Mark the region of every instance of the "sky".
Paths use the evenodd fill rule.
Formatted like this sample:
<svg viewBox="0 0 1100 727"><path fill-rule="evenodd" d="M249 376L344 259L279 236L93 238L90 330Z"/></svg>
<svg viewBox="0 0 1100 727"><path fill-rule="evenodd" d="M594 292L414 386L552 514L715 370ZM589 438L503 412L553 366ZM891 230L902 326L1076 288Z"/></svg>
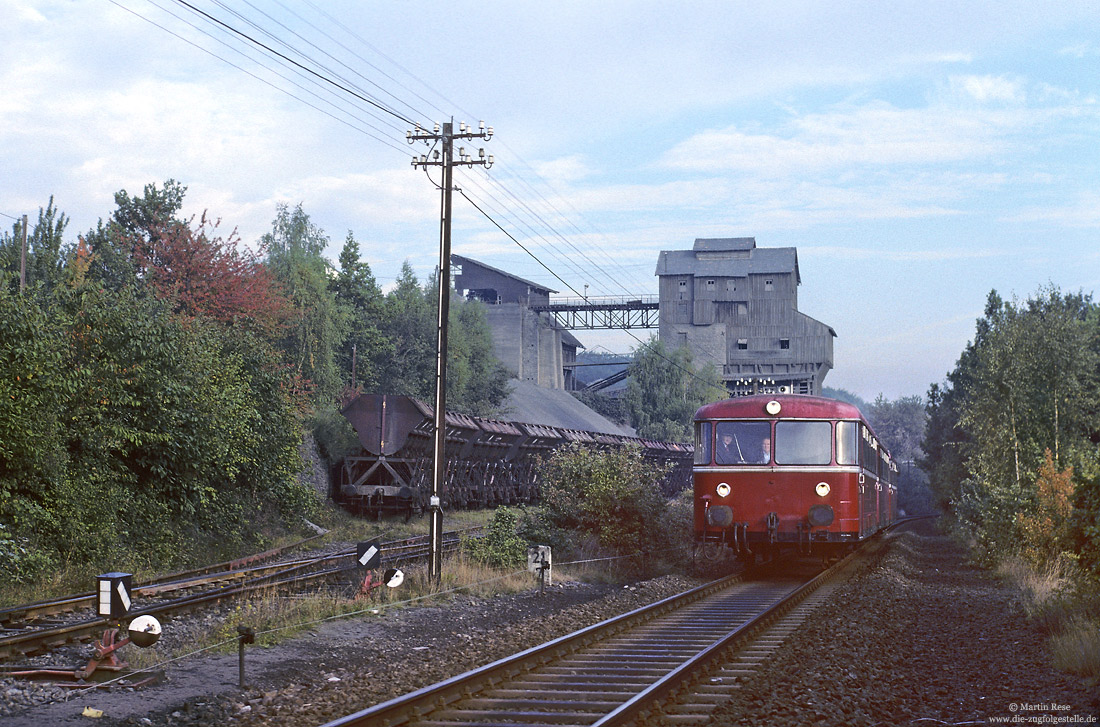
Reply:
<svg viewBox="0 0 1100 727"><path fill-rule="evenodd" d="M154 0L0 0L6 31L0 50L0 221L6 229L23 213L34 219L50 197L70 218L70 242L110 215L117 190L140 195L145 185L174 179L187 186L184 213L212 217L251 248L270 229L279 204L299 205L331 239L328 254L334 261L350 231L382 286L391 285L406 261L423 281L439 262L439 168L414 169L407 130L450 120L493 126L492 139L468 143L467 154L482 146L495 164L456 170L452 250L575 297L656 295L658 252L689 248L697 237L755 237L759 247L796 247L801 275L799 310L835 329L834 366L824 383L868 398L922 395L954 367L991 290L1023 300L1051 284L1064 292L1100 291L1100 5L1094 2L618 2L361 2ZM652 334L578 331L590 350L627 352Z"/></svg>

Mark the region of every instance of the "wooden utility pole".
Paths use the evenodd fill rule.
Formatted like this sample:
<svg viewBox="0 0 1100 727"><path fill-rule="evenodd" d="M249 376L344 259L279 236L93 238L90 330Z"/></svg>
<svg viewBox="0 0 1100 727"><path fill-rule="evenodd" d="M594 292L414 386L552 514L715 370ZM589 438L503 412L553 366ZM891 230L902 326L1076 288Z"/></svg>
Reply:
<svg viewBox="0 0 1100 727"><path fill-rule="evenodd" d="M20 295L24 291L26 279L26 262L28 231L28 217L25 213L22 217L22 223L20 271Z"/></svg>
<svg viewBox="0 0 1100 727"><path fill-rule="evenodd" d="M419 141L431 146L427 155L413 155L412 168L438 166L442 169L440 250L438 268L438 299L435 397L433 442L434 460L431 495L429 502L430 523L429 542L429 578L437 583L441 576L442 548L442 524L441 491L446 475L445 443L446 439L446 374L450 288L451 213L453 167L457 165L490 167L493 162L492 154L487 157L481 148L477 159L467 155L461 146L458 161L454 159L454 139L491 139L493 130L481 121L477 132L464 123L460 123L458 135L454 133L452 121L435 126L431 133L418 127L406 133L409 144Z"/></svg>

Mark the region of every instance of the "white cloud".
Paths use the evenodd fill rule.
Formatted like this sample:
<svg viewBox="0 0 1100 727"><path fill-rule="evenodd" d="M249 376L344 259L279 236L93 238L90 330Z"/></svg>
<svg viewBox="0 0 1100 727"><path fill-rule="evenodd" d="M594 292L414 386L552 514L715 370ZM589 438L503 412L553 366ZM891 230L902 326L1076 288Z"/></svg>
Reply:
<svg viewBox="0 0 1100 727"><path fill-rule="evenodd" d="M1001 76L983 76L968 75L949 77L949 86L955 92L980 103L1000 102L1017 104L1026 101L1026 95L1023 82Z"/></svg>
<svg viewBox="0 0 1100 727"><path fill-rule="evenodd" d="M678 144L666 153L661 161L667 168L684 171L734 171L766 176L777 176L866 166L879 167L902 164L924 164L959 161L992 154L1000 145L995 130L988 122L992 119L961 114L954 109L938 107L915 109L901 109L876 101L861 107L807 115L793 119L770 133L755 133L736 126L701 132Z"/></svg>
<svg viewBox="0 0 1100 727"><path fill-rule="evenodd" d="M1076 57L1074 58L1082 59L1087 57L1100 55L1100 48L1090 41L1083 41L1062 48L1058 50L1058 55Z"/></svg>
<svg viewBox="0 0 1100 727"><path fill-rule="evenodd" d="M1075 192L1070 199L1065 200L1063 204L1053 204L1045 206L1031 205L1021 208L1014 214L1006 215L1005 219L1010 222L1047 223L1070 228L1100 228L1100 190L1086 189Z"/></svg>

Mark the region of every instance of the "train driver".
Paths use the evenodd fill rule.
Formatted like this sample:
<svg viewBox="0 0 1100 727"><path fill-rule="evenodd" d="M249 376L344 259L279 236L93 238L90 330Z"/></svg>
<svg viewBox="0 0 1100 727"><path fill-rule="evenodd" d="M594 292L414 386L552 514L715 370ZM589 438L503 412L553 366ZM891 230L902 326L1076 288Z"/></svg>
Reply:
<svg viewBox="0 0 1100 727"><path fill-rule="evenodd" d="M758 443L756 447L746 445L735 433L730 426L719 428L716 464L769 464L771 459L771 444L770 437L766 433L760 440L747 432L742 432Z"/></svg>

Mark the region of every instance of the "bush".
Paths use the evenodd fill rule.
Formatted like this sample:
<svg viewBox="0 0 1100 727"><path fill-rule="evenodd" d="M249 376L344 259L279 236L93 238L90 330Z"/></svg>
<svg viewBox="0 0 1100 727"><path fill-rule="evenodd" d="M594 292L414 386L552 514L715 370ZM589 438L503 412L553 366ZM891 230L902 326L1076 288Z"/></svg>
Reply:
<svg viewBox="0 0 1100 727"><path fill-rule="evenodd" d="M546 461L540 463L542 505L523 526L525 535L541 534L540 542L566 546L587 536L595 536L603 547L622 555L661 547L666 542L662 528L667 505L659 487L666 468L647 463L638 447L604 449L573 444L558 450Z"/></svg>
<svg viewBox="0 0 1100 727"><path fill-rule="evenodd" d="M516 526L518 517L510 508L500 507L495 512L492 520L488 526L489 534L480 538L465 538L462 543L463 550L478 562L497 568L511 568L526 562L527 545L525 540L516 533Z"/></svg>
<svg viewBox="0 0 1100 727"><path fill-rule="evenodd" d="M43 574L55 568L57 564L43 551L33 547L27 538L11 536L4 525L0 523L0 578L3 582L30 583L37 579Z"/></svg>

